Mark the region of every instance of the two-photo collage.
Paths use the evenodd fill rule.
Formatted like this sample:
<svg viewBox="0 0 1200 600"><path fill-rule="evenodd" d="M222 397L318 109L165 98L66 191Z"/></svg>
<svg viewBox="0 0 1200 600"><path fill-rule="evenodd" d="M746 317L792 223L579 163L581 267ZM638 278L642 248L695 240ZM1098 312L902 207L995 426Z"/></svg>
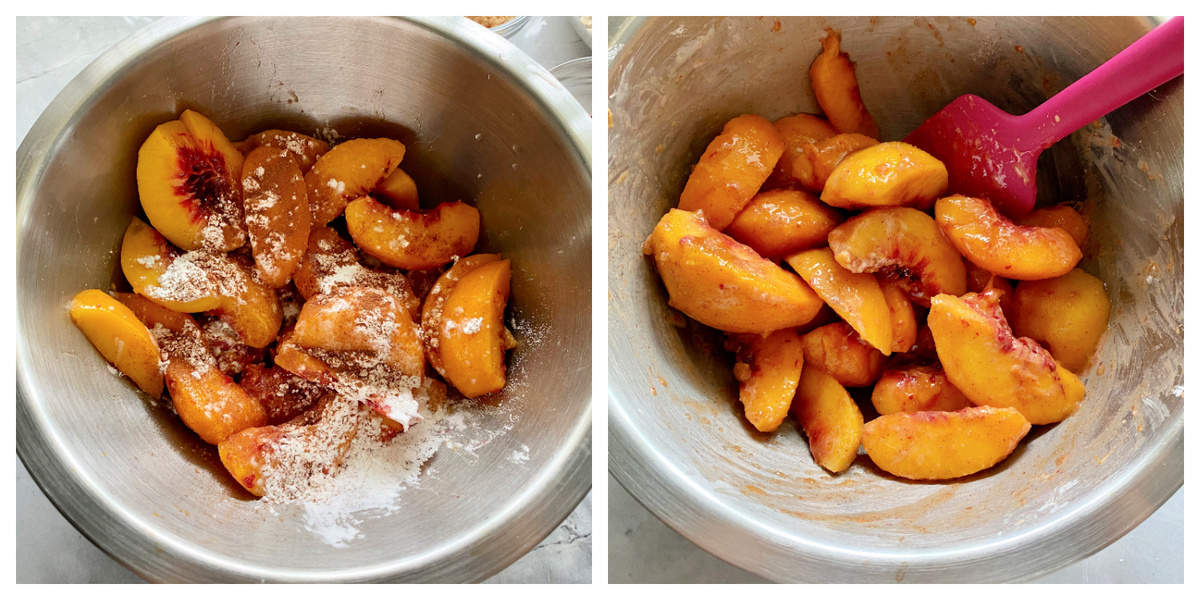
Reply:
<svg viewBox="0 0 1200 600"><path fill-rule="evenodd" d="M1184 583L1184 16L594 16L454 16L14 17L16 230L12 322L15 338L14 583L273 583L743 584L752 583Z"/></svg>

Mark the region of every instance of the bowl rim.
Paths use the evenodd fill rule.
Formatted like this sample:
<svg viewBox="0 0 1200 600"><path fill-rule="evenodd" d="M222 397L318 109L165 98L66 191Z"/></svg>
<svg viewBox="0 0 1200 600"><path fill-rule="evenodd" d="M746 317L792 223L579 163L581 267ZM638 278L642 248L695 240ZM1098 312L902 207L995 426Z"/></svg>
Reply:
<svg viewBox="0 0 1200 600"><path fill-rule="evenodd" d="M34 481L60 513L88 540L139 576L152 581L278 581L311 583L349 581L480 581L504 569L552 532L575 508L591 489L591 393L589 387L581 414L568 432L567 441L521 492L509 498L505 506L470 531L415 557L343 569L288 569L250 565L161 532L99 496L86 471L71 463L41 406L27 368L30 355L25 336L19 333L16 342L16 451ZM78 120L79 110L97 99L134 61L182 33L220 21L234 21L253 17L167 17L145 26L105 51L67 84L36 120L17 149L17 261L19 265L26 241L33 194L42 178L49 157ZM522 88L551 118L571 146L589 182L591 177L591 119L574 98L546 69L502 36L480 35L467 20L453 17L344 17L381 21L407 21L456 43ZM165 553L173 557L170 566L157 559Z"/></svg>
<svg viewBox="0 0 1200 600"><path fill-rule="evenodd" d="M1130 531L1161 506L1183 485L1184 451L1182 412L1163 425L1162 434L1134 461L1066 508L1025 527L1018 527L985 542L956 544L934 549L897 548L890 552L834 546L763 525L691 478L656 449L653 441L640 428L628 406L637 399L623 397L615 360L609 365L608 416L610 473L641 504L672 529L715 556L739 567L774 580L868 582L972 582L1029 580L1054 571L1096 553ZM609 76L624 54L628 45L653 17L631 17L617 23L610 38ZM618 356L611 335L620 322L610 323L609 357ZM1147 18L1147 32L1158 21ZM1150 477L1157 472L1171 474L1167 477Z"/></svg>

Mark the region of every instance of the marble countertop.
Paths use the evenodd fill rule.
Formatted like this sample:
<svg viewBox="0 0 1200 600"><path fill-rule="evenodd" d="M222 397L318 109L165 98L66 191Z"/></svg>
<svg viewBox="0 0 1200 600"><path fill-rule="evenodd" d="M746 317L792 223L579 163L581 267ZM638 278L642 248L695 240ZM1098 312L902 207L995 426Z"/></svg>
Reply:
<svg viewBox="0 0 1200 600"><path fill-rule="evenodd" d="M18 146L45 107L80 72L100 54L142 26L154 21L156 17L21 17L16 19L16 141ZM21 583L134 583L142 580L88 541L54 508L30 477L20 459L16 460L16 547L21 549L16 558L16 582ZM586 583L591 581L591 493L554 532L526 555L490 579L488 583ZM548 69L571 59L590 55L590 51L573 30L568 17L533 17L510 40Z"/></svg>

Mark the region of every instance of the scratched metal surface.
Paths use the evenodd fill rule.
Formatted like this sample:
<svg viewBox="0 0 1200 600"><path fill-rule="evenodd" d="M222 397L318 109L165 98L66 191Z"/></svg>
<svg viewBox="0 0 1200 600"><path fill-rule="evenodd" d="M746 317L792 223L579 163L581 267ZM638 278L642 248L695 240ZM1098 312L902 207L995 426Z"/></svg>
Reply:
<svg viewBox="0 0 1200 600"><path fill-rule="evenodd" d="M880 123L884 139L898 139L951 99L972 91L1013 112L1023 112L1107 59L1149 28L1144 19L900 18L779 18L741 18L657 18L642 20L615 42L610 63L609 247L610 283L610 468L623 485L656 515L710 553L771 579L839 581L968 581L1030 579L1089 555L1134 527L1182 485L1183 358L1183 85L1177 80L1114 113L1046 153L1039 167L1040 200L1081 202L1094 230L1083 267L1106 281L1114 307L1111 323L1092 366L1083 374L1089 396L1076 415L1058 426L1037 428L1008 460L984 474L944 483L912 483L886 476L862 456L848 472L833 478L813 463L801 436L789 422L774 435L758 435L740 416L728 360L712 330L672 326L664 290L639 250L642 241L665 210L676 202L690 166L728 118L747 111L773 118L796 112L819 112L806 77L826 25L843 30L843 47L857 63L864 100Z"/></svg>

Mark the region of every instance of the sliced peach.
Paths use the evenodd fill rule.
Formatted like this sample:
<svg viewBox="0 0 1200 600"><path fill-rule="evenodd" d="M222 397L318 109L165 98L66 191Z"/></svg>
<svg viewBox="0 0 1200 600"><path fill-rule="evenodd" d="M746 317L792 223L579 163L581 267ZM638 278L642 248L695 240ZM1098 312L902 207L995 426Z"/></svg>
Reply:
<svg viewBox="0 0 1200 600"><path fill-rule="evenodd" d="M290 281L303 256L309 234L309 212L306 188L300 168L290 154L263 145L246 156L241 180L245 223L255 262L263 283L273 288L281 287Z"/></svg>
<svg viewBox="0 0 1200 600"><path fill-rule="evenodd" d="M242 161L241 155L211 121L192 111L185 111L179 120L160 124L144 142L138 152L137 175L139 197L150 223L172 243L186 250L205 248L215 251L227 251L244 245L246 237L242 224L240 187L238 183Z"/></svg>
<svg viewBox="0 0 1200 600"><path fill-rule="evenodd" d="M946 236L958 251L972 263L988 271L1011 279L1026 280L1046 279L1065 275L1080 261L1082 252L1070 234L1061 228L1017 225L998 212L989 200L958 195L938 199L935 207L936 219Z"/></svg>
<svg viewBox="0 0 1200 600"><path fill-rule="evenodd" d="M173 334L181 334L186 335L197 341L203 340L203 333L197 322L191 315L166 308L135 293L119 292L114 292L114 296L134 313L135 315L158 339L160 335Z"/></svg>
<svg viewBox="0 0 1200 600"><path fill-rule="evenodd" d="M837 263L830 248L820 248L794 254L786 258L787 263L809 284L819 297L835 310L865 341L886 355L892 353L893 339L891 311L876 278L869 274L853 273Z"/></svg>
<svg viewBox="0 0 1200 600"><path fill-rule="evenodd" d="M658 223L643 247L643 252L653 257L670 297L670 305L703 324L732 333L767 333L780 329L803 325L815 317L823 304L819 297L798 277L759 255L752 249L715 230L698 214L672 208Z"/></svg>
<svg viewBox="0 0 1200 600"><path fill-rule="evenodd" d="M264 360L265 354L263 349L249 346L243 342L240 334L226 320L213 316L201 321L200 327L203 340L216 361L217 368L229 376L235 376L243 372L246 367Z"/></svg>
<svg viewBox="0 0 1200 600"><path fill-rule="evenodd" d="M383 199L392 208L411 210L419 210L418 192L415 181L402 169L398 167L379 184L371 193Z"/></svg>
<svg viewBox="0 0 1200 600"><path fill-rule="evenodd" d="M419 377L424 375L424 351L414 322L399 299L380 289L348 286L339 288L332 293L315 296L306 302L298 318L291 341L303 349L316 349L333 352L362 353L405 375Z"/></svg>
<svg viewBox="0 0 1200 600"><path fill-rule="evenodd" d="M724 232L752 248L762 256L773 259L806 249L825 245L828 233L842 221L841 215L804 191L783 189L764 192L757 195L734 220Z"/></svg>
<svg viewBox="0 0 1200 600"><path fill-rule="evenodd" d="M900 477L917 480L938 480L962 477L987 469L1006 458L1030 429L1030 423L1015 408L971 407L954 412L933 411L910 413L895 413L879 417L866 424L863 430L862 445L873 462L883 470Z"/></svg>
<svg viewBox="0 0 1200 600"><path fill-rule="evenodd" d="M337 145L323 155L305 175L313 226L324 225L342 213L350 200L360 197L373 189L399 165L405 154L405 145L398 141L384 138L370 139L352 139Z"/></svg>
<svg viewBox="0 0 1200 600"><path fill-rule="evenodd" d="M307 173L321 156L329 150L329 144L325 141L295 132L275 129L269 129L250 136L236 145L238 149L243 155L247 155L256 149L265 146L274 148L282 152L286 152L298 165L302 172Z"/></svg>
<svg viewBox="0 0 1200 600"><path fill-rule="evenodd" d="M735 373L745 370L745 377L739 377L740 385L739 399L743 405L747 420L760 432L774 432L785 418L796 392L804 362L804 354L800 338L794 329L784 329L763 337L755 337L740 356L745 362L738 362L746 367L742 370L735 366Z"/></svg>
<svg viewBox="0 0 1200 600"><path fill-rule="evenodd" d="M128 307L102 291L93 289L80 292L73 298L69 312L71 319L107 361L128 377L144 392L156 398L162 394L163 384L158 345L149 330Z"/></svg>
<svg viewBox="0 0 1200 600"><path fill-rule="evenodd" d="M171 355L166 372L166 384L176 411L184 423L208 443L217 444L231 435L249 427L257 427L267 423L267 415L261 404L249 395L236 383L213 365L211 356L204 362L195 362L193 357L169 352Z"/></svg>
<svg viewBox="0 0 1200 600"><path fill-rule="evenodd" d="M300 266L293 277L297 290L306 299L321 294L329 294L339 287L350 286L378 288L399 297L411 316L415 317L420 306L420 299L412 289L407 277L397 272L372 269L362 265L353 245L342 237L332 228L325 226L317 226L310 233L304 256Z"/></svg>
<svg viewBox="0 0 1200 600"><path fill-rule="evenodd" d="M1016 408L1032 424L1048 424L1063 420L1076 410L1084 395L1084 386L1077 376L1056 363L1052 355L1030 338L1014 338L993 291L982 294L969 293L960 298L944 294L935 296L927 322L934 337L937 353L950 382L976 405Z"/></svg>
<svg viewBox="0 0 1200 600"><path fill-rule="evenodd" d="M832 137L838 133L823 117L806 114L797 114L775 120L774 124L784 141L784 150L769 180L767 185L785 185L797 182L799 178L793 174L798 169L811 171L805 152L805 146Z"/></svg>
<svg viewBox="0 0 1200 600"><path fill-rule="evenodd" d="M265 486L266 478L263 473L264 467L268 467L278 443L284 436L284 430L278 426L268 425L264 426L247 428L222 440L217 446L219 458L229 473L244 489L257 496L263 496L266 492Z"/></svg>
<svg viewBox="0 0 1200 600"><path fill-rule="evenodd" d="M1017 224L1025 226L1050 227L1057 227L1067 231L1077 245L1082 249L1086 243L1088 230L1088 226L1082 215L1070 206L1065 204L1061 204L1050 207L1038 209L1018 220Z"/></svg>
<svg viewBox="0 0 1200 600"><path fill-rule="evenodd" d="M421 310L421 332L429 362L440 375L446 377L440 349L439 340L446 300L457 283L467 274L480 266L500 260L500 254L476 254L459 259L433 283L426 297Z"/></svg>
<svg viewBox="0 0 1200 600"><path fill-rule="evenodd" d="M699 211L716 230L724 230L742 209L757 193L772 172L784 149L784 140L773 124L759 115L741 115L727 122L722 131L708 146L691 173L680 197L678 208L685 211Z"/></svg>
<svg viewBox="0 0 1200 600"><path fill-rule="evenodd" d="M863 417L857 405L842 385L833 377L810 365L804 365L795 399L792 403L792 411L808 437L809 448L817 464L834 473L838 473L847 469L856 457L863 431Z"/></svg>
<svg viewBox="0 0 1200 600"><path fill-rule="evenodd" d="M848 324L840 321L819 327L805 334L801 337L804 356L806 363L833 377L844 386L857 387L868 386L875 382L879 377L884 365L884 356L880 351L866 343Z"/></svg>
<svg viewBox="0 0 1200 600"><path fill-rule="evenodd" d="M891 350L895 353L908 352L917 341L918 322L912 304L904 290L896 281L884 278L879 278L879 282L889 309L892 321L893 344Z"/></svg>
<svg viewBox="0 0 1200 600"><path fill-rule="evenodd" d="M257 279L250 265L230 257L222 257L213 268L214 277L219 281L221 302L214 312L232 326L245 344L254 348L264 348L275 340L282 323L282 311L276 292Z"/></svg>
<svg viewBox="0 0 1200 600"><path fill-rule="evenodd" d="M872 403L879 414L884 415L899 412L912 413L924 411L954 411L972 406L971 402L956 388L949 382L942 368L932 366L913 366L902 369L887 369L875 384L871 397Z"/></svg>
<svg viewBox="0 0 1200 600"><path fill-rule="evenodd" d="M168 308L181 312L200 312L214 309L220 305L219 289L217 283L210 278L204 254L192 252L182 254L170 245L166 239L151 227L135 217L127 228L123 238L121 250L121 269L134 291Z"/></svg>
<svg viewBox="0 0 1200 600"><path fill-rule="evenodd" d="M323 387L297 376L278 366L268 367L262 364L253 364L246 367L242 373L239 383L246 392L264 407L269 424L280 424L295 418L314 405L326 392Z"/></svg>
<svg viewBox="0 0 1200 600"><path fill-rule="evenodd" d="M781 159L777 172L778 179L785 184L794 182L816 193L821 193L834 169L847 157L862 149L874 146L880 142L874 138L855 133L843 133L819 141L803 142L800 146L800 151L789 155L785 153L786 163Z"/></svg>
<svg viewBox="0 0 1200 600"><path fill-rule="evenodd" d="M915 206L926 210L948 187L948 171L941 161L916 147L902 142L884 142L854 152L838 163L829 175L819 199L832 206L846 208L857 208L887 206Z"/></svg>
<svg viewBox="0 0 1200 600"><path fill-rule="evenodd" d="M828 241L837 262L851 271L861 273L878 273L899 283L913 301L924 306L929 306L929 299L940 293L960 295L966 291L966 268L960 255L941 233L936 222L925 213L909 207L887 207L870 210L847 220L829 233Z"/></svg>
<svg viewBox="0 0 1200 600"><path fill-rule="evenodd" d="M504 312L510 289L511 266L509 260L499 260L486 263L470 271L455 284L444 304L438 332L438 343L447 381L466 397L476 397L499 391L505 384L505 354L506 350Z"/></svg>
<svg viewBox="0 0 1200 600"><path fill-rule="evenodd" d="M809 72L811 84L819 105L833 126L841 133L853 132L879 139L879 129L862 101L853 63L845 52L840 51L841 33L831 28L826 28L827 35L822 41L822 51L812 63Z"/></svg>
<svg viewBox="0 0 1200 600"><path fill-rule="evenodd" d="M362 197L351 202L346 208L346 224L352 238L364 252L389 266L404 269L426 269L446 264L456 257L468 255L477 243L480 226L480 217L477 209L462 202L445 202L429 211L396 210L369 197Z"/></svg>
<svg viewBox="0 0 1200 600"><path fill-rule="evenodd" d="M1078 372L1085 367L1098 346L1100 338L1106 329L1111 306L1102 281L1079 269L1075 269L1065 275L1054 279L1019 282L1013 295L1012 322L1015 334L1034 339L1045 346L1058 362L1071 371Z"/></svg>
<svg viewBox="0 0 1200 600"><path fill-rule="evenodd" d="M1000 305L1005 315L1011 315L1012 301L1014 289L1012 284L1009 280L971 264L967 264L967 291L979 293L988 290L994 290Z"/></svg>
<svg viewBox="0 0 1200 600"><path fill-rule="evenodd" d="M336 381L336 377L332 369L323 361L313 356L292 341L292 331L282 335L276 349L274 360L275 365L305 380L330 388Z"/></svg>

